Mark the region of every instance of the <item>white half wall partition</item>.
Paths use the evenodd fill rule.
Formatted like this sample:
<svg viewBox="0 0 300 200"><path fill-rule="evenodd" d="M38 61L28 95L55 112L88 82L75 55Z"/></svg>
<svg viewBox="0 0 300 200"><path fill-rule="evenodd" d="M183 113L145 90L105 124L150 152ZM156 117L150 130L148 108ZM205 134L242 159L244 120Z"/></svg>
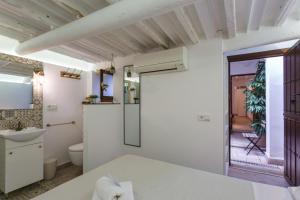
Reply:
<svg viewBox="0 0 300 200"><path fill-rule="evenodd" d="M266 61L266 154L270 162L283 161L284 153L284 119L283 115L284 105L283 100L284 102L283 95L283 57L275 57L271 58L267 58Z"/></svg>
<svg viewBox="0 0 300 200"><path fill-rule="evenodd" d="M90 105L83 105L83 120L84 140L83 171L87 172L118 157L122 154L121 147L123 143L123 123L122 106L119 104L94 104Z"/></svg>

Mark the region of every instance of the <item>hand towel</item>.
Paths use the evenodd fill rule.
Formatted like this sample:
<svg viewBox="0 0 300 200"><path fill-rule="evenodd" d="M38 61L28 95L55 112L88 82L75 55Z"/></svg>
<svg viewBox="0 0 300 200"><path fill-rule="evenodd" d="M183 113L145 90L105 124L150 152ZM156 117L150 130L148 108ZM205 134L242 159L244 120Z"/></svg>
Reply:
<svg viewBox="0 0 300 200"><path fill-rule="evenodd" d="M96 186L92 200L120 200L124 194L124 190L119 186L121 185L117 185L114 180L108 177L102 177L96 182Z"/></svg>
<svg viewBox="0 0 300 200"><path fill-rule="evenodd" d="M128 181L126 182L121 182L119 183L124 192L124 193L120 199L121 200L134 200L134 197L132 183Z"/></svg>

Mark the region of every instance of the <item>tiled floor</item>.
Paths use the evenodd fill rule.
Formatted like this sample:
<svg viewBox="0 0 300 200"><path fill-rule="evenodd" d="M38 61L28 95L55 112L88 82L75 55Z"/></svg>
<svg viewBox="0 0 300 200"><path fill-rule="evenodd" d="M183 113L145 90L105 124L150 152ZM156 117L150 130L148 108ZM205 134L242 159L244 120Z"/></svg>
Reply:
<svg viewBox="0 0 300 200"><path fill-rule="evenodd" d="M284 170L283 166L279 165L274 165L268 164L267 160L264 154L258 150L254 148L247 156L247 150L245 148L249 142L247 139L243 138L241 133L235 133L237 132L231 134L231 164L228 175L234 177L251 181L280 186L287 187L288 185L283 176Z"/></svg>
<svg viewBox="0 0 300 200"><path fill-rule="evenodd" d="M268 164L268 162L266 156L261 152L255 148L247 155L247 153L248 149L245 149L248 143L249 143L247 139L243 138L241 133L232 133L231 136L231 162L242 167L253 169L260 171L273 173L281 175L283 174L283 166L278 165L274 165Z"/></svg>
<svg viewBox="0 0 300 200"><path fill-rule="evenodd" d="M74 166L75 165L68 165L70 166L63 167L58 170L55 178L51 180L45 181L47 180L44 180L38 183L35 183L10 193L9 194L7 199L3 194L0 194L0 200L5 200L3 199L12 200L28 200L33 198L54 188L61 184L66 182L81 175L82 173L82 168Z"/></svg>
<svg viewBox="0 0 300 200"><path fill-rule="evenodd" d="M285 180L283 176L276 175L272 174L262 173L255 171L237 167L233 166L232 166L229 168L228 175L229 176L250 181L262 183L272 185L284 187L288 187L289 185Z"/></svg>

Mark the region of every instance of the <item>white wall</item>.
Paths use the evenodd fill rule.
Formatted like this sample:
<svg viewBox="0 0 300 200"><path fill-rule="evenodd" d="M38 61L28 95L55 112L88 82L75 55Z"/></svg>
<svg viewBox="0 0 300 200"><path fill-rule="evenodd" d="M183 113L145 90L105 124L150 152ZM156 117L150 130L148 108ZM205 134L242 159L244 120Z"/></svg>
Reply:
<svg viewBox="0 0 300 200"><path fill-rule="evenodd" d="M222 174L224 173L224 137L223 133L224 129L223 108L223 68L222 45L222 41L217 39L210 41L202 41L200 44L189 47L188 50L189 71L174 73L147 76L143 76L141 82L141 141L142 148L137 148L124 146L123 153L131 153L178 164ZM121 97L122 91L122 73L121 66L132 63L132 57L116 60L118 70L115 77L115 94ZM206 114L210 116L211 122L203 122L197 121L197 114Z"/></svg>
<svg viewBox="0 0 300 200"><path fill-rule="evenodd" d="M118 154L118 144L123 144L123 123L120 117L122 110L118 111L102 111L95 115L99 119L90 121L85 119L86 127L90 127L90 131L84 130L88 135L88 143L92 143L93 153L85 151L85 159L93 160L92 167L109 160L107 157L103 158L106 154L110 158L114 155L131 153L140 155L151 158L217 173L224 174L224 139L224 129L226 117L223 116L226 105L224 99L224 89L223 85L226 71L223 68L222 43L220 39L208 41L201 41L200 44L188 47L189 70L182 72L145 76L142 76L141 83L141 148L137 148L124 145ZM133 63L134 56L116 59L117 72L114 76L114 93L116 98L122 99L122 90L123 66ZM203 122L197 120L199 114L205 114L210 116L210 122ZM105 129L101 133L98 127ZM90 113L95 113L95 110L90 109ZM121 129L119 136L116 132ZM106 147L109 140L110 147ZM115 126L109 126L112 122ZM108 124L103 127L101 124ZM113 112L121 112L118 114Z"/></svg>
<svg viewBox="0 0 300 200"><path fill-rule="evenodd" d="M275 57L273 58L267 58L266 61L266 122L267 128L266 126L267 131L266 146L266 153L269 158L283 160L284 154L284 129L283 106L284 106L283 99L283 57Z"/></svg>
<svg viewBox="0 0 300 200"><path fill-rule="evenodd" d="M125 114L124 130L126 134L125 141L126 144L138 146L140 145L140 122L139 124L140 116L140 105L138 104L125 104L125 108L124 110Z"/></svg>
<svg viewBox="0 0 300 200"><path fill-rule="evenodd" d="M47 123L61 123L75 121L76 125L67 125L51 127L47 128L44 141L45 143L45 158L56 157L60 165L69 161L68 146L82 142L82 105L81 103L86 93L86 78L85 73L82 73L82 79L78 80L60 77L60 71L67 69L65 68L49 64L44 64L45 77L43 94L44 102L44 128ZM47 105L57 105L57 111L47 111Z"/></svg>
<svg viewBox="0 0 300 200"><path fill-rule="evenodd" d="M86 172L114 159L122 155L121 147L123 143L123 116L122 114L123 110L121 104L99 104L95 105L84 105L83 111L84 131L84 161L83 168L84 172Z"/></svg>
<svg viewBox="0 0 300 200"><path fill-rule="evenodd" d="M223 40L224 48L221 40L200 41L200 43L188 48L189 52L190 69L186 72L153 76L142 79L142 97L141 101L142 109L142 148L136 148L124 146L122 153L131 153L138 154L156 159L162 160L218 173L224 173L224 162L228 160L227 154L228 150L228 104L227 100L228 86L227 62L223 58L222 53L241 49L286 40L295 39L299 37L300 24L289 26L290 22L287 22L287 26L283 28L263 28L258 32L251 32L247 34L241 34L235 38ZM132 63L133 56L114 60L118 68L114 78L114 97L121 101L122 99L122 72L121 67ZM209 114L211 118L211 122L196 122L197 113L205 113ZM183 92L185 96L180 96ZM119 139L123 140L123 136Z"/></svg>

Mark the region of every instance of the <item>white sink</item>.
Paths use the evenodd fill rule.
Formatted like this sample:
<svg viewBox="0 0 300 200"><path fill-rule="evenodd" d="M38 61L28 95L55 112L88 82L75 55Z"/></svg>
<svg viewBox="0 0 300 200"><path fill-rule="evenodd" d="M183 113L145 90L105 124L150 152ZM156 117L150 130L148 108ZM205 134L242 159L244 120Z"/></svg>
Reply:
<svg viewBox="0 0 300 200"><path fill-rule="evenodd" d="M46 130L44 129L37 128L33 127L29 127L20 131L10 130L0 130L0 138L2 138L10 140L17 142L23 142L32 140L40 136L45 133Z"/></svg>

